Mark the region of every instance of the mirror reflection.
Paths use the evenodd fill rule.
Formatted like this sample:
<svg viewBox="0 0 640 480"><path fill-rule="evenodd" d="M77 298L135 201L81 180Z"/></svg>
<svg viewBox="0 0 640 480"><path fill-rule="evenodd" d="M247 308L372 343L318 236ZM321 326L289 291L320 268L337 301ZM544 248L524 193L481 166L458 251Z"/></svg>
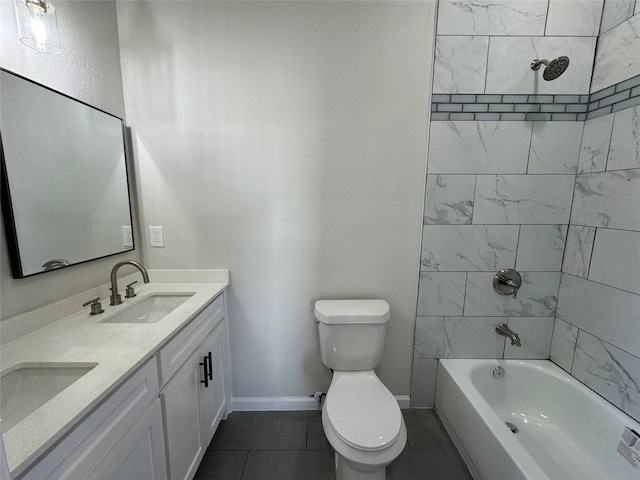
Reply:
<svg viewBox="0 0 640 480"><path fill-rule="evenodd" d="M107 113L2 69L0 73L0 130L2 145L2 210L14 278L21 278L134 249L122 120Z"/></svg>

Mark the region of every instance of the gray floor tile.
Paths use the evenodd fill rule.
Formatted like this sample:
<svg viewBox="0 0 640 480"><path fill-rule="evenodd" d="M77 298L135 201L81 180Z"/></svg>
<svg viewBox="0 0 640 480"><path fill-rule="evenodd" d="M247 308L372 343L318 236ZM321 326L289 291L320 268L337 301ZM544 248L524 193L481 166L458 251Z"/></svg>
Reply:
<svg viewBox="0 0 640 480"><path fill-rule="evenodd" d="M323 432L321 412L317 411L299 412L234 412L220 425L196 475L195 480L316 480L335 479L334 454ZM405 450L387 469L387 480L471 480L471 476L437 416L433 410L413 409L402 411L408 430L408 441Z"/></svg>
<svg viewBox="0 0 640 480"><path fill-rule="evenodd" d="M434 410L430 409L408 409L402 411L408 431L408 444L410 448L426 448L451 447L451 442L447 433L444 427L438 418Z"/></svg>
<svg viewBox="0 0 640 480"><path fill-rule="evenodd" d="M419 475L418 480L429 480L436 478L439 480L473 480L466 466L454 447L448 448L420 449L408 449L408 455ZM401 477L393 480L404 480Z"/></svg>
<svg viewBox="0 0 640 480"><path fill-rule="evenodd" d="M244 451L207 451L195 475L194 480L241 480L241 478L248 452Z"/></svg>
<svg viewBox="0 0 640 480"><path fill-rule="evenodd" d="M254 451L249 453L241 480L335 480L333 452L328 450L307 450L305 451Z"/></svg>
<svg viewBox="0 0 640 480"><path fill-rule="evenodd" d="M302 410L293 412L232 412L226 420L221 423L208 449L213 450L304 450L306 446L307 412Z"/></svg>
<svg viewBox="0 0 640 480"><path fill-rule="evenodd" d="M462 460L453 449L446 447L445 448L427 449L411 449L407 448L403 452L392 464L387 467L387 480L473 480Z"/></svg>
<svg viewBox="0 0 640 480"><path fill-rule="evenodd" d="M398 458L387 467L387 474L386 476L387 480L417 480L420 478L413 460L408 452L410 448L407 446Z"/></svg>
<svg viewBox="0 0 640 480"><path fill-rule="evenodd" d="M307 411L307 450L329 450L332 448L325 436L322 424L322 414L320 410L316 411Z"/></svg>

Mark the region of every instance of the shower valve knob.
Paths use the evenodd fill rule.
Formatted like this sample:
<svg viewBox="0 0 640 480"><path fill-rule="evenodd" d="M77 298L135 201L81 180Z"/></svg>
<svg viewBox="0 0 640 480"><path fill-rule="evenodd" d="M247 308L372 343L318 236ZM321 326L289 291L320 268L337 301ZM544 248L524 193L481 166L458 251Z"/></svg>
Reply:
<svg viewBox="0 0 640 480"><path fill-rule="evenodd" d="M505 268L496 273L493 279L493 287L496 292L501 295L512 295L515 299L520 286L521 288L522 280L521 276L515 269Z"/></svg>

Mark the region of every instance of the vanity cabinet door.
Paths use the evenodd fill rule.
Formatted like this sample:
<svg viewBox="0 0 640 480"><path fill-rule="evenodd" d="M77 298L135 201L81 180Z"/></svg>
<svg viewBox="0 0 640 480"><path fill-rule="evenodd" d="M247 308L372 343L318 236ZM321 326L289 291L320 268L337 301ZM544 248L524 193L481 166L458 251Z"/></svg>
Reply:
<svg viewBox="0 0 640 480"><path fill-rule="evenodd" d="M187 327L160 352L160 363L163 378L170 378L160 393L165 430L165 438L169 476L169 480L188 480L192 479L219 424L226 414L229 406L226 323L224 312L223 296L219 296L201 315L194 320L196 328ZM178 358L185 358L186 353L191 354L183 365L177 368Z"/></svg>
<svg viewBox="0 0 640 480"><path fill-rule="evenodd" d="M224 294L220 294L217 298L161 349L159 354L161 383L161 387L167 383L184 363L202 344L202 340L208 332L224 318Z"/></svg>
<svg viewBox="0 0 640 480"><path fill-rule="evenodd" d="M88 477L92 479L117 480L167 480L164 438L160 400L156 399L134 423L106 456Z"/></svg>
<svg viewBox="0 0 640 480"><path fill-rule="evenodd" d="M209 444L220 422L225 414L227 409L226 400L226 380L225 375L226 367L225 363L226 355L226 322L220 322L206 338L201 348L201 358L210 359L211 374L208 382L208 386L201 385L203 412L202 410L203 434L203 442L205 446Z"/></svg>
<svg viewBox="0 0 640 480"><path fill-rule="evenodd" d="M165 438L168 455L169 476L170 480L189 480L194 476L206 446L202 441L204 437L200 415L200 383L203 378L203 367L199 364L202 360L199 348L184 364L167 384L160 394L162 402L165 428Z"/></svg>

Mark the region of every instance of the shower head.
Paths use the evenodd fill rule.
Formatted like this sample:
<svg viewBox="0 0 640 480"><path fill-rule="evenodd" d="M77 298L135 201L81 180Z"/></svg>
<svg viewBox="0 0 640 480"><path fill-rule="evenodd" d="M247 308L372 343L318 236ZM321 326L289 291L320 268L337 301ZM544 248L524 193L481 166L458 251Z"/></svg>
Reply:
<svg viewBox="0 0 640 480"><path fill-rule="evenodd" d="M536 59L532 61L530 66L532 70L537 71L543 63L546 67L543 73L543 79L547 81L553 80L557 78L565 72L569 65L570 61L568 57L564 56L561 56L556 59L550 61L543 59Z"/></svg>

